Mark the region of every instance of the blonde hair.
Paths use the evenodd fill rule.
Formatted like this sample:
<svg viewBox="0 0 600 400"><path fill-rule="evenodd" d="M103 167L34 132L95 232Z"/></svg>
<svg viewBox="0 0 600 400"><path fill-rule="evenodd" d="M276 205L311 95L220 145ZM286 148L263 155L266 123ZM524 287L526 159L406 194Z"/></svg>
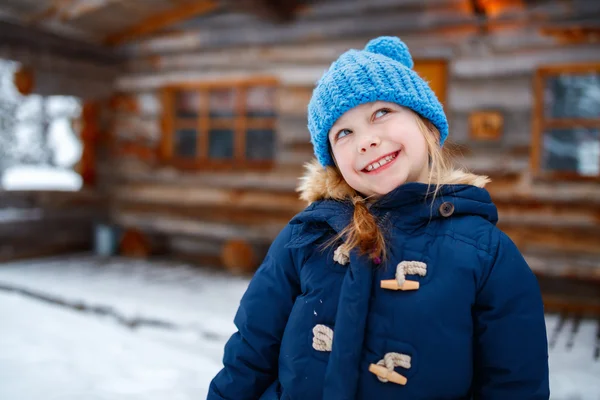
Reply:
<svg viewBox="0 0 600 400"><path fill-rule="evenodd" d="M373 215L369 211L367 207L367 200L356 192L351 199L354 206L354 212L352 222L336 236L332 239L331 244L337 242L340 238L344 239L345 247L349 250L358 248L361 254L368 254L371 259L386 260L386 248L384 235ZM410 110L414 116L419 129L425 138L429 156L428 189L435 185L433 191L428 191L435 198L443 185L457 183L460 176L464 176L464 172L455 168L452 155L448 149L440 146L440 134L438 129L429 121ZM337 172L341 174L336 164Z"/></svg>

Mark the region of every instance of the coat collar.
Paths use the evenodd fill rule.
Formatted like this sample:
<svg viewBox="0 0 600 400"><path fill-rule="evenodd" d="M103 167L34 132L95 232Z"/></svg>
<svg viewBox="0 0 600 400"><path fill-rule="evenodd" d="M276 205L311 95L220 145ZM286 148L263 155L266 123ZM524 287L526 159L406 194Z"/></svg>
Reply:
<svg viewBox="0 0 600 400"><path fill-rule="evenodd" d="M392 212L403 223L416 224L436 218L441 218L440 207L444 202L451 202L454 207L454 214L462 214L479 215L493 223L498 221L497 211L488 192L483 187L490 181L487 177L468 173L457 169L451 171L442 178L442 184L438 192L434 194L434 186L416 182L406 183L368 204L372 212L376 215ZM332 167L323 167L314 160L306 165L306 171L297 190L300 192L300 198L308 202L310 206L297 217L305 222L309 220L326 221L335 231L340 232L352 219L353 207L350 199L359 194L347 184L336 169Z"/></svg>

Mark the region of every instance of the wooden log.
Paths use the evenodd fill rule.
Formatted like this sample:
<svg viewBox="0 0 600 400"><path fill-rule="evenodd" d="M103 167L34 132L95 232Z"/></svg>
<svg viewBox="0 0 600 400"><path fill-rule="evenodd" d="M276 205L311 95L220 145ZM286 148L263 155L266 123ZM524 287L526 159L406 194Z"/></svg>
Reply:
<svg viewBox="0 0 600 400"><path fill-rule="evenodd" d="M583 298L579 296L562 296L550 294L543 294L544 311L548 313L566 313L574 315L594 317L600 316L600 302L596 300L591 300L588 298Z"/></svg>
<svg viewBox="0 0 600 400"><path fill-rule="evenodd" d="M452 108L457 107L464 107L470 100L467 102L459 101L449 103L448 118L451 129L450 136L453 142L468 145L472 145L474 148L473 154L477 157L476 145L494 147L495 152L502 152L511 151L516 147L523 148L531 143L531 134L532 114L530 109L502 108L501 104L492 105L493 101L487 100L488 105L484 107L474 106L473 108L462 111L457 111ZM488 109L502 112L504 126L501 134L501 138L497 141L475 141L470 134L469 118L473 110L483 110ZM529 156L529 150L525 155Z"/></svg>
<svg viewBox="0 0 600 400"><path fill-rule="evenodd" d="M171 235L165 238L168 243L168 249L169 253L186 254L202 254L208 256L213 256L220 259L223 245L223 241L214 241L206 239L199 239L194 237L174 235Z"/></svg>
<svg viewBox="0 0 600 400"><path fill-rule="evenodd" d="M169 217L139 213L135 214L131 213L126 214L115 212L112 218L117 225L140 229L152 233L167 235L181 235L218 240L241 239L254 242L265 243L270 243L277 235L281 229L281 226L270 226L248 227L222 223L212 223L200 221L191 221L188 219Z"/></svg>
<svg viewBox="0 0 600 400"><path fill-rule="evenodd" d="M450 65L450 75L452 79L457 78L465 79L482 78L490 79L494 78L512 76L524 76L532 73L538 66L546 64L585 62L593 62L598 60L596 45L581 45L531 51L522 53L517 56L513 54L479 56L459 57L453 59Z"/></svg>
<svg viewBox="0 0 600 400"><path fill-rule="evenodd" d="M471 152L471 154L461 157L457 160L459 164L476 173L486 175L494 175L500 173L504 174L519 173L526 169L528 165L529 159L528 157L512 157L505 153L496 152L492 153L484 152L477 153Z"/></svg>
<svg viewBox="0 0 600 400"><path fill-rule="evenodd" d="M232 71L243 65L245 69L257 70L269 65L284 68L294 65L328 65L343 52L349 49L362 49L368 41L368 37L357 39L339 39L331 38L327 41L311 43L291 44L276 44L256 46L238 46L231 48L198 50L186 49L181 52L174 52L170 49L163 49L166 53L153 54L149 55L142 53L136 58L130 59L127 64L127 72L134 74L153 71L194 70L194 69ZM460 29L455 32L428 32L403 35L402 39L408 44L414 59L449 58L454 54L452 48L475 34L475 30Z"/></svg>
<svg viewBox="0 0 600 400"><path fill-rule="evenodd" d="M537 278L541 289L546 312L553 312L573 314L583 317L588 316L596 317L600 316L600 300L599 281L586 279L570 278L559 276L538 275Z"/></svg>
<svg viewBox="0 0 600 400"><path fill-rule="evenodd" d="M277 128L278 138L278 143L281 149L301 143L310 143L310 134L308 130L306 114L296 117L278 116L278 123Z"/></svg>
<svg viewBox="0 0 600 400"><path fill-rule="evenodd" d="M520 112L530 110L532 107L533 98L532 94L533 76L516 76L493 79L487 79L480 77L469 79L450 79L448 83L449 89L449 97L447 107L449 111L466 113L474 110L491 109ZM530 124L525 127L530 129Z"/></svg>
<svg viewBox="0 0 600 400"><path fill-rule="evenodd" d="M523 224L518 224L511 221L506 223L500 221L497 226L504 231L516 244L522 252L546 251L552 249L567 254L571 253L580 254L600 254L600 237L597 227L588 228L574 227L562 228L564 227L546 227L542 229L538 226L530 226Z"/></svg>
<svg viewBox="0 0 600 400"><path fill-rule="evenodd" d="M251 209L239 207L235 205L216 204L207 206L191 205L183 205L175 203L151 203L147 202L141 203L133 201L118 202L113 205L113 209L120 213L147 213L153 215L159 215L185 218L200 221L229 223L248 226L258 226L276 224L283 226L298 212L302 210L304 204L298 201L298 205L297 209L274 209L267 204L261 209L255 208Z"/></svg>
<svg viewBox="0 0 600 400"><path fill-rule="evenodd" d="M292 42L320 41L325 39L367 36L373 36L401 31L405 33L419 30L434 29L438 30L441 28L475 23L475 18L472 14L465 12L464 7L450 6L441 6L436 10L432 10L428 13L426 19L422 10L413 11L383 10L379 12L372 12L364 16L350 15L343 16L333 19L321 20L309 19L288 25L272 24L266 24L262 22L258 25L225 27L210 31L206 30L188 31L180 35L163 36L156 39L147 40L133 47L134 51L142 52L181 51L189 51L193 49L203 49L258 45Z"/></svg>
<svg viewBox="0 0 600 400"><path fill-rule="evenodd" d="M119 243L119 253L127 257L145 259L153 253L150 240L142 231L132 228L125 230Z"/></svg>
<svg viewBox="0 0 600 400"><path fill-rule="evenodd" d="M288 117L293 117L306 119L308 104L312 96L313 86L281 86L277 92L277 110L278 114L282 114Z"/></svg>
<svg viewBox="0 0 600 400"><path fill-rule="evenodd" d="M134 183L150 183L173 184L176 179L178 184L185 186L228 188L255 190L266 190L288 192L293 191L298 183L299 173L291 173L278 168L265 172L228 172L208 173L204 171L196 171L192 172L177 170L171 167L152 167L144 163L134 162L130 160L122 160L117 164L104 165L102 172L108 179L127 184Z"/></svg>
<svg viewBox="0 0 600 400"><path fill-rule="evenodd" d="M170 235L164 239L168 242L167 249L169 257L205 267L224 268L221 254L223 245L223 241L215 241L199 238L184 236Z"/></svg>
<svg viewBox="0 0 600 400"><path fill-rule="evenodd" d="M221 255L223 264L228 271L237 274L247 274L253 272L257 265L257 259L252 246L247 241L234 239L226 242L223 246Z"/></svg>
<svg viewBox="0 0 600 400"><path fill-rule="evenodd" d="M106 199L104 195L92 189L83 189L75 192L65 191L47 190L39 191L35 190L31 191L4 191L0 190L0 209L7 208L30 208L53 209L71 209L74 207L94 207L102 204Z"/></svg>
<svg viewBox="0 0 600 400"><path fill-rule="evenodd" d="M148 16L143 20L137 24L129 27L119 32L112 34L105 38L104 43L111 46L115 46L131 40L137 39L143 35L147 35L175 23L200 15L213 11L217 8L217 2L213 0L206 0L202 1L196 1L195 3L183 4L168 10L163 10Z"/></svg>
<svg viewBox="0 0 600 400"><path fill-rule="evenodd" d="M292 192L278 192L266 190L256 190L213 188L207 187L191 187L180 184L178 185L134 185L128 186L120 185L115 188L115 199L122 201L159 204L169 204L182 206L207 207L215 206L230 207L247 210L270 209L274 211L283 211L294 212L301 203L296 194Z"/></svg>
<svg viewBox="0 0 600 400"><path fill-rule="evenodd" d="M302 172L302 166L314 158L314 154L312 148L310 148L308 144L303 145L294 145L293 147L280 150L276 155L276 158L279 168L285 169L291 171L295 171L299 177Z"/></svg>
<svg viewBox="0 0 600 400"><path fill-rule="evenodd" d="M233 71L214 70L206 71L199 70L173 71L166 71L163 73L152 73L144 75L136 75L122 76L116 80L116 86L117 90L128 91L140 91L155 90L166 86L183 83L191 83L217 81L236 80L249 80L257 76L257 71L249 71L246 69L238 69ZM298 67L299 66L291 66L283 69L277 66L272 66L266 65L258 73L262 76L268 76L277 79L281 85L293 85L291 86L313 85L320 77L326 69L327 65Z"/></svg>
<svg viewBox="0 0 600 400"><path fill-rule="evenodd" d="M587 203L591 206L596 207L600 206L600 189L597 184L591 183L561 182L561 185L551 182L525 182L507 191L493 191L492 196L495 201L511 202L530 201L534 201L555 204L563 204L568 205L574 202L576 204Z"/></svg>
<svg viewBox="0 0 600 400"><path fill-rule="evenodd" d="M50 223L42 221L35 221L34 228L36 229L23 230L21 224L16 223L12 223L6 228L13 228L1 236L0 245L0 261L5 261L23 258L30 258L85 250L88 251L92 248L92 226L90 221L69 221ZM4 226L0 225L0 230Z"/></svg>
<svg viewBox="0 0 600 400"><path fill-rule="evenodd" d="M590 202L585 198L574 198L570 200L552 199L540 199L520 196L516 195L512 197L497 195L494 194L494 202L497 206L499 210L516 212L518 211L530 213L545 213L562 216L575 215L585 215L597 219L599 218L600 205L596 202ZM513 187L516 184L512 183Z"/></svg>
<svg viewBox="0 0 600 400"><path fill-rule="evenodd" d="M82 227L85 227L91 231L91 227L96 215L95 213L83 213L79 212L78 215L65 216L59 217L45 217L40 212L40 216L33 219L21 219L4 221L0 222L0 240L8 240L12 238L41 238L43 241L43 236L59 232L73 230L77 230Z"/></svg>
<svg viewBox="0 0 600 400"><path fill-rule="evenodd" d="M42 257L53 256L78 252L89 251L91 248L91 242L80 240L80 241L55 243L41 243L35 246L29 246L17 248L11 247L0 243L0 262L6 262L24 259L32 259Z"/></svg>
<svg viewBox="0 0 600 400"><path fill-rule="evenodd" d="M591 284L600 284L600 261L596 255L587 255L565 254L555 250L550 249L546 251L534 253L525 253L524 256L528 264L538 277L565 279L572 281L585 281Z"/></svg>
<svg viewBox="0 0 600 400"><path fill-rule="evenodd" d="M103 65L115 65L119 63L121 58L118 54L95 44L81 40L66 37L50 32L29 26L25 26L5 20L0 21L0 30L3 34L0 38L0 48L9 49L13 49L13 54L18 55L14 58L9 58L18 61L23 61L18 56L20 54L30 53L59 55L67 59L76 60L80 60L94 64Z"/></svg>
<svg viewBox="0 0 600 400"><path fill-rule="evenodd" d="M17 248L34 247L42 244L53 243L57 241L61 243L78 242L81 240L89 241L92 236L93 230L92 224L88 222L83 222L75 223L71 222L60 226L56 225L31 231L24 235L19 232L13 235L2 235L2 243L4 246Z"/></svg>

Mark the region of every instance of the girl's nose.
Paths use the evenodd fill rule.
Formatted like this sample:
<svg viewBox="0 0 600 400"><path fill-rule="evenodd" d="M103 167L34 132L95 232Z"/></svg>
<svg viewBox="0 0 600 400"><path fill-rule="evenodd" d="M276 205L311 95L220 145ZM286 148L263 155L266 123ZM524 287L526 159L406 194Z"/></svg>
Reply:
<svg viewBox="0 0 600 400"><path fill-rule="evenodd" d="M367 138L366 138L359 143L358 150L360 154L362 154L366 153L369 148L375 148L379 146L381 142L379 138L375 136L371 136Z"/></svg>

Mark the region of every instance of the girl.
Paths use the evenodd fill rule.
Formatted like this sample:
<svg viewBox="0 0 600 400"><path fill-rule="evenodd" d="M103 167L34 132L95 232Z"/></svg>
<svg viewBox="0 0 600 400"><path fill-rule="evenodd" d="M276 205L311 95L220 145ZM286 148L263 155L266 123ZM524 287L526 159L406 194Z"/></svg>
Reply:
<svg viewBox="0 0 600 400"><path fill-rule="evenodd" d="M318 163L310 165L301 185L301 197L312 204L292 219L277 237L243 297L235 321L238 330L225 346L224 367L211 383L208 399L545 399L549 398L547 343L542 300L536 278L511 240L496 227L497 210L483 186L489 179L454 169L441 149L449 129L442 106L427 84L412 70L413 61L406 45L396 37L380 37L369 42L363 51L350 50L340 56L318 82L308 108L308 125Z"/></svg>

